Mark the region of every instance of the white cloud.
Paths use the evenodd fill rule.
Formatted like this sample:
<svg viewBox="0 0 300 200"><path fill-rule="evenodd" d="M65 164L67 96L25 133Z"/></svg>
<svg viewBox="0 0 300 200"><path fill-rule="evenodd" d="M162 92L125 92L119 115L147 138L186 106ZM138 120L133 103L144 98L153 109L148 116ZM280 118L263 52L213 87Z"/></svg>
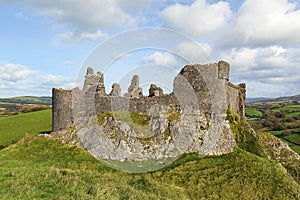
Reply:
<svg viewBox="0 0 300 200"><path fill-rule="evenodd" d="M61 87L67 89L71 89L75 85L72 79L67 77L45 73L46 72L32 70L25 66L17 64L6 64L0 67L0 93L2 97L18 96L25 95L36 95L40 96L45 95L51 95L51 88L56 87Z"/></svg>
<svg viewBox="0 0 300 200"><path fill-rule="evenodd" d="M175 56L167 52L160 52L158 51L144 58L143 61L146 63L153 63L158 65L169 66L179 65L178 61Z"/></svg>
<svg viewBox="0 0 300 200"><path fill-rule="evenodd" d="M69 44L80 43L88 41L104 40L110 36L106 33L104 33L99 30L100 31L92 32L86 32L78 34L76 34L73 32L68 32L57 35L53 43L55 46L59 46L61 44L65 44L63 45Z"/></svg>
<svg viewBox="0 0 300 200"><path fill-rule="evenodd" d="M228 51L222 54L222 58L229 62L231 65L231 73L232 81L237 83L240 82L246 82L249 87L248 93L250 97L259 96L279 96L295 94L298 92L297 87L300 83L300 77L299 64L300 50L297 48L284 48L281 46L268 46L270 47L256 48L244 48L228 50Z"/></svg>
<svg viewBox="0 0 300 200"><path fill-rule="evenodd" d="M0 66L0 80L7 81L9 81L16 82L16 81L25 79L30 75L34 72L33 71L25 67L26 66L11 64L7 64L3 66Z"/></svg>
<svg viewBox="0 0 300 200"><path fill-rule="evenodd" d="M8 0L5 2L14 3L20 3L39 16L49 17L54 20L56 29L61 28L63 33L57 37L70 38L78 42L86 40L93 40L101 38L102 40L105 33L101 32L105 29L118 29L122 27L134 27L139 22L139 18L132 16L123 10L121 0L88 0L82 1L66 0L62 1L58 0L42 0L44 1L36 0ZM15 16L25 18L24 13L19 12Z"/></svg>
<svg viewBox="0 0 300 200"><path fill-rule="evenodd" d="M120 6L125 7L131 7L141 9L149 7L152 3L157 2L164 2L167 0L116 0L116 1Z"/></svg>
<svg viewBox="0 0 300 200"><path fill-rule="evenodd" d="M257 65L256 61L256 57L258 52L258 49L243 48L239 49L234 48L222 54L222 59L224 59L229 62L232 66L234 66L236 71L248 71L253 67Z"/></svg>
<svg viewBox="0 0 300 200"><path fill-rule="evenodd" d="M211 57L212 50L211 46L207 44L202 44L195 41L196 42L183 42L179 44L176 48L179 54L190 63L206 63L211 62L210 55Z"/></svg>
<svg viewBox="0 0 300 200"><path fill-rule="evenodd" d="M296 8L296 4L292 3L287 0L246 0L235 15L231 24L224 29L225 33L219 34L219 42L225 45L232 46L240 46L244 45L253 46L262 46L279 43L282 44L291 44L300 43L300 10Z"/></svg>
<svg viewBox="0 0 300 200"><path fill-rule="evenodd" d="M188 34L192 36L197 37L207 35L216 31L225 25L228 17L231 15L231 11L227 2L220 1L220 2L213 4L207 4L205 0L198 0L189 6L180 4L177 3L166 8L161 12L161 16L165 22L167 26L178 30Z"/></svg>

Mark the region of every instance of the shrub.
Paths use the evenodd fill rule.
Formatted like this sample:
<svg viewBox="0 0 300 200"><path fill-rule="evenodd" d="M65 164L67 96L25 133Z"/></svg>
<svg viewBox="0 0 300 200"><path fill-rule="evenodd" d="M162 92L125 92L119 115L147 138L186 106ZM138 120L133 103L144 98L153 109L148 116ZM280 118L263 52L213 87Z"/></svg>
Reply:
<svg viewBox="0 0 300 200"><path fill-rule="evenodd" d="M259 144L258 138L252 134L244 119L240 119L242 118L232 109L231 110L230 105L227 110L227 115L226 119L229 120L231 129L233 132L235 136L235 140L238 147L256 155L263 157L265 156L263 150Z"/></svg>

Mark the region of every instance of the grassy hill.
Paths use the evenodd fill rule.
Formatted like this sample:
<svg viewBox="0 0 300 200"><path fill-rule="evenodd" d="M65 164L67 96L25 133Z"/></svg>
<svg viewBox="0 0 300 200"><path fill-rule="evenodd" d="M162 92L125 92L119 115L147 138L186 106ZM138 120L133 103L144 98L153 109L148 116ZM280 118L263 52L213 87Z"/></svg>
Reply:
<svg viewBox="0 0 300 200"><path fill-rule="evenodd" d="M52 121L52 111L50 110L42 110L44 111L33 112L16 115L15 116L3 117L0 118L0 147L5 147L9 145L18 141L28 133L32 135L36 135L40 132L44 132L51 131Z"/></svg>
<svg viewBox="0 0 300 200"><path fill-rule="evenodd" d="M290 176L282 166L270 160L260 157L237 148L233 153L221 156L210 156L202 158L195 154L184 155L171 166L155 172L140 174L132 174L114 170L107 167L80 148L58 143L49 139L28 137L18 143L0 151L0 192L1 199L39 199L43 198L52 199L202 199L260 199L264 198L281 199L299 199L300 187Z"/></svg>
<svg viewBox="0 0 300 200"><path fill-rule="evenodd" d="M0 118L0 128L4 127L0 132L1 142L5 140L8 145L12 138L20 141L0 151L0 199L133 199L264 199L300 199L300 186L281 164L269 159L260 152L255 138L247 136L244 132L238 136L238 146L233 153L220 156L209 156L201 158L196 154L184 155L168 167L155 172L139 174L132 174L111 169L97 160L80 147L71 146L54 141L54 140L31 136L51 129L51 110L22 114L16 116ZM27 131L31 134L23 137ZM237 132L239 127L235 126Z"/></svg>

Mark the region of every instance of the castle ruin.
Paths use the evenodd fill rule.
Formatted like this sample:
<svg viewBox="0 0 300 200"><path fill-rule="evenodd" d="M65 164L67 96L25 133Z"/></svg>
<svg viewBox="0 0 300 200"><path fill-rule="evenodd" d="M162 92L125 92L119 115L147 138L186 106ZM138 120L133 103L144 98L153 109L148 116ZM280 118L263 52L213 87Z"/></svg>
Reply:
<svg viewBox="0 0 300 200"><path fill-rule="evenodd" d="M72 90L53 88L53 117L52 130L58 132L73 127L79 140L79 144L97 158L123 161L128 160L138 161L149 159L159 159L167 157L175 157L183 153L196 152L203 155L219 155L232 152L235 145L234 136L226 119L226 111L229 106L242 116L245 116L245 84L235 85L229 82L230 65L225 61L209 64L194 64L186 65L175 78L173 84L173 92L169 94L164 94L162 89L154 84L150 85L148 97L143 95L142 89L139 85L139 77L134 75L127 92L122 97L119 83L113 83L111 92L107 93L104 83L104 76L100 71L95 74L92 68L87 69L83 89L76 88ZM140 124L132 119L132 113L145 120L145 124Z"/></svg>

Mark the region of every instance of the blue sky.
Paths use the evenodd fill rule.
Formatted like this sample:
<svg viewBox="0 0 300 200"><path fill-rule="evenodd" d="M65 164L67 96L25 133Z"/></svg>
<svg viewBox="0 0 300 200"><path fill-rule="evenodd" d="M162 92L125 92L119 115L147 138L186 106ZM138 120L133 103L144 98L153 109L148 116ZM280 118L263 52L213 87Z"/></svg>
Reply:
<svg viewBox="0 0 300 200"><path fill-rule="evenodd" d="M72 0L0 0L0 97L6 97L26 95L45 96L51 96L51 87L73 88L82 68L88 67L83 64L91 53L98 45L132 29L151 27L160 27L175 30L190 37L202 47L213 63L219 60L227 60L231 65L231 82L235 83L246 82L248 97L275 97L289 95L300 94L300 0L247 0L243 1L229 0L225 1L211 0L182 1L170 0L88 0L84 1ZM112 63L105 77L107 92L109 92L111 85L114 81L124 82L125 91L128 83L121 77L120 72L124 73L129 77L133 72L138 73L142 66L151 67L156 70L166 69L152 74L144 72L141 78L141 82L146 85L152 77L159 84L157 77L163 73L166 77L160 84L170 90L172 79L177 73L166 70L170 68L178 69L186 63L177 55L165 49L141 49L137 51L132 51ZM194 55L196 50L187 45L181 45L182 54ZM122 45L128 45L126 39Z"/></svg>

